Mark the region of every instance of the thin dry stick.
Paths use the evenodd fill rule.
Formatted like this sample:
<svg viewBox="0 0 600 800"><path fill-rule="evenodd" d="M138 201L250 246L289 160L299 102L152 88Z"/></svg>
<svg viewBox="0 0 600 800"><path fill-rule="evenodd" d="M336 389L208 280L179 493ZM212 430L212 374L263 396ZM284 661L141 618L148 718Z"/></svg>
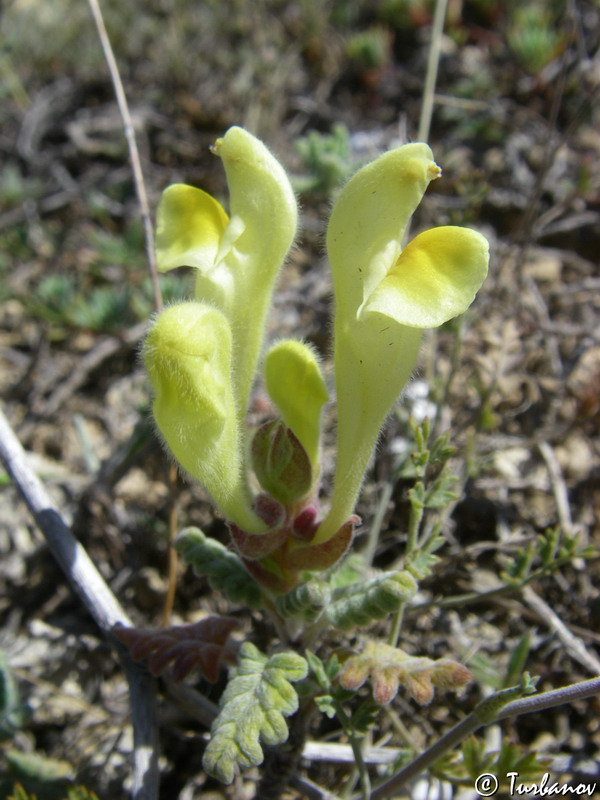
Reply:
<svg viewBox="0 0 600 800"><path fill-rule="evenodd" d="M435 88L440 59L442 38L447 7L447 0L436 0L431 36L422 105L418 133L418 141L426 142L429 137L433 109Z"/></svg>
<svg viewBox="0 0 600 800"><path fill-rule="evenodd" d="M132 625L128 617L82 546L74 537L40 481L28 464L25 452L4 415L0 409L0 458L19 491L45 538L51 551L70 583L95 621L117 651L128 680L134 741L132 797L136 800L157 800L159 780L158 761L158 727L155 680L132 661L127 651L112 637L112 628L117 623Z"/></svg>
<svg viewBox="0 0 600 800"><path fill-rule="evenodd" d="M128 104L116 61L108 35L98 0L88 0L97 29L100 40L115 91L117 102L123 125L133 172L134 182L139 203L144 231L146 250L154 294L155 305L157 310L162 309L162 297L158 277L154 248L152 220L148 200L134 128Z"/></svg>
<svg viewBox="0 0 600 800"><path fill-rule="evenodd" d="M572 658L594 674L600 674L600 660L592 652L588 651L583 642L569 630L548 603L541 598L529 585L522 589L524 600L556 634Z"/></svg>
<svg viewBox="0 0 600 800"><path fill-rule="evenodd" d="M572 535L574 530L566 485L563 477L561 468L553 448L546 442L539 442L538 448L546 464L549 475L561 526L565 534Z"/></svg>
<svg viewBox="0 0 600 800"><path fill-rule="evenodd" d="M98 0L88 0L94 19L113 85L123 125L133 172L133 176L143 224L147 259L153 290L156 311L160 311L163 305L155 254L152 222L146 188L133 124L125 92ZM167 570L168 588L162 615L162 622L165 626L169 624L174 602L178 559L174 546L177 530L177 516L175 498L175 490L177 474L175 465L169 467L167 482L170 496L168 558Z"/></svg>

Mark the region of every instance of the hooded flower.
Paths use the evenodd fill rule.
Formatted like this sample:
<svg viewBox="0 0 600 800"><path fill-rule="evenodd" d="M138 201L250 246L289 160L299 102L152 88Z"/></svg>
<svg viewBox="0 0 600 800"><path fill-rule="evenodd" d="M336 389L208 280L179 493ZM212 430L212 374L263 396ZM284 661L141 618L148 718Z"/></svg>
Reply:
<svg viewBox="0 0 600 800"><path fill-rule="evenodd" d="M154 416L162 437L179 462L191 475L203 483L226 518L250 533L264 532L266 525L252 512L252 499L246 483L245 452L245 414L263 340L265 319L270 303L274 281L296 233L297 204L286 172L261 142L245 130L233 126L212 148L223 161L230 195L230 217L216 199L202 190L179 183L165 189L157 211L157 264L162 272L181 266L196 267L195 301L171 306L158 315L144 345L144 357L155 394Z"/></svg>
<svg viewBox="0 0 600 800"><path fill-rule="evenodd" d="M362 480L383 422L413 371L424 328L436 327L467 310L488 271L488 243L482 235L470 229L448 226L425 231L401 249L405 228L430 182L442 175L427 144L414 143L389 151L357 172L342 190L334 207L327 233L327 248L333 276L335 302L334 353L338 414L336 471L331 509L315 536L315 542L328 541L352 514Z"/></svg>
<svg viewBox="0 0 600 800"><path fill-rule="evenodd" d="M232 127L214 145L213 152L223 160L230 196L230 217L218 201L202 190L180 183L166 189L158 206L156 244L158 269L164 272L180 266L197 267L195 294L197 299L222 311L230 322L233 344L232 382L239 419L243 419L262 344L265 318L270 305L274 281L295 236L297 221L297 204L287 174L263 143L242 128Z"/></svg>

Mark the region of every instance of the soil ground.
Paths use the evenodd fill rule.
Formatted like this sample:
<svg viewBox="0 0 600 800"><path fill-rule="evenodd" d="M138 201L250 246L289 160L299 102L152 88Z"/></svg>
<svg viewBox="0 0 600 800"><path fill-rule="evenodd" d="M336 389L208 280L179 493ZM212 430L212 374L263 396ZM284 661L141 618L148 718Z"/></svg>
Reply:
<svg viewBox="0 0 600 800"><path fill-rule="evenodd" d="M443 521L448 538L434 575L422 587L422 602L493 589L514 553L551 527L600 548L600 113L600 8L597 2L464 2L449 4L429 141L445 176L431 187L413 222L413 232L441 223L474 226L490 239L492 256L489 278L465 318L428 336L413 383L388 426L357 510L368 527L378 508L382 489L394 482L374 563L384 568L402 551L411 480L395 477L397 454L407 447L407 415L431 415L439 432L450 429L460 496ZM168 463L148 424L149 391L137 352L153 307L134 185L114 94L87 5L71 0L8 3L2 18L0 137L0 388L5 412L58 506L131 616L139 625L159 625L167 587ZM331 292L323 236L336 185L359 164L401 141L416 140L431 30L430 2L330 2L193 3L180 0L102 4L133 115L152 208L166 185L182 180L226 199L225 179L208 146L232 124L242 124L264 139L297 180L302 206L301 233L281 278L268 336L303 336L329 359ZM12 486L3 479L0 513L0 644L29 713L5 738L0 797L8 796L16 768L10 753L37 754L53 769L110 800L127 797L131 744L126 685L115 658L65 581ZM476 603L422 611L407 618L404 643L412 651L467 660L477 678L463 698L443 695L424 710L399 695L390 714L419 748L473 707L482 692L501 685L517 647L525 648L524 665L546 690L589 677L600 658L600 560L575 558L568 566L521 591ZM200 770L206 731L168 700L162 700L162 798L252 798L256 776L252 772L225 790ZM600 709L597 699L511 721L501 732L524 752L599 759ZM173 620L192 621L206 611L228 612L225 602L180 565ZM201 488L181 480L176 488L179 526L194 524L225 541L226 534ZM302 774L333 791L341 791L349 771L344 765L302 760ZM167 300L188 294L191 277L178 273L162 283ZM325 484L332 473L334 410L330 410L324 462ZM38 798L64 797L64 785L36 784ZM386 720L384 744L403 746L398 725ZM315 726L310 738L341 740L334 726ZM196 682L195 686L216 702L223 685ZM265 405L259 389L252 414L258 419ZM326 135L307 154L306 136Z"/></svg>

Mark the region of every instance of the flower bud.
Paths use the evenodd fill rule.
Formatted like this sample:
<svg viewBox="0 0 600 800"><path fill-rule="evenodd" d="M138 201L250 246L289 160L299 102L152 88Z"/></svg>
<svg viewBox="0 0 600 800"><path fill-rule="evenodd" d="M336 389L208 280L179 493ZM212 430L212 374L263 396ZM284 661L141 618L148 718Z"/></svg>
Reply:
<svg viewBox="0 0 600 800"><path fill-rule="evenodd" d="M307 454L294 433L279 420L273 420L262 425L256 430L251 443L252 466L259 482L266 492L285 506L299 501L309 493L312 485L312 470Z"/></svg>

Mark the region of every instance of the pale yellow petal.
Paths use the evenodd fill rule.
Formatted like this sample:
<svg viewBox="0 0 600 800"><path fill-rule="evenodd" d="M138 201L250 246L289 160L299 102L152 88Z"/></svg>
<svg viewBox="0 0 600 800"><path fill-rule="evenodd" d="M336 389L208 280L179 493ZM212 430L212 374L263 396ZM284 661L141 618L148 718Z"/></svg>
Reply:
<svg viewBox="0 0 600 800"><path fill-rule="evenodd" d="M271 399L281 412L284 422L293 432L308 454L313 470L317 473L320 435L320 421L322 406L328 401L328 393L319 366L318 360L311 348L299 341L285 340L274 345L266 355L264 371L267 390Z"/></svg>
<svg viewBox="0 0 600 800"><path fill-rule="evenodd" d="M478 232L463 227L445 226L425 231L412 240L401 253L395 264L364 303L358 315L362 318L374 311L384 315L403 325L419 328L436 327L465 311L472 302L487 274L489 257L487 240Z"/></svg>
<svg viewBox="0 0 600 800"><path fill-rule="evenodd" d="M208 269L214 265L220 250L221 241L229 220L227 215L220 203L207 193L197 188L183 184L174 184L163 192L157 211L156 253L158 270L163 272L182 266L187 266Z"/></svg>

